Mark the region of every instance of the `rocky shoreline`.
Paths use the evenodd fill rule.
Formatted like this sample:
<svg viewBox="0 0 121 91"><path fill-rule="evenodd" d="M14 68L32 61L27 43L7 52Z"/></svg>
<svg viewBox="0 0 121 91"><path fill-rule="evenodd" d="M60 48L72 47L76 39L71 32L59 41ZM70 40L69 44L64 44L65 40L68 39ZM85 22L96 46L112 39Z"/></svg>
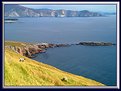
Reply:
<svg viewBox="0 0 121 91"><path fill-rule="evenodd" d="M15 52L27 57L31 58L35 57L32 55L40 53L45 53L48 48L62 47L66 47L70 45L68 44L55 44L43 43L31 44L27 44L21 43L25 46L18 46L6 45L5 48L7 48L11 49Z"/></svg>
<svg viewBox="0 0 121 91"><path fill-rule="evenodd" d="M43 53L45 53L48 48L64 47L68 47L73 45L77 45L90 46L110 46L115 45L115 44L108 42L80 42L77 44L56 44L42 43L30 44L26 44L22 43L21 42L22 46L17 46L13 45L15 46L9 45L5 45L5 48L7 48L11 49L17 53L21 54L21 55L31 58L35 57L32 55L36 54L45 52Z"/></svg>

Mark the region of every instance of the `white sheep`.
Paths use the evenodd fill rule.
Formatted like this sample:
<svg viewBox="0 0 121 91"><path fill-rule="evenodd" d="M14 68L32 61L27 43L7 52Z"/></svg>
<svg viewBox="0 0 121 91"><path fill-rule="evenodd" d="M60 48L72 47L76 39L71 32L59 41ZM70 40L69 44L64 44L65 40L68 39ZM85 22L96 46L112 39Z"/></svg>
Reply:
<svg viewBox="0 0 121 91"><path fill-rule="evenodd" d="M25 58L19 58L20 63L21 62L24 62Z"/></svg>

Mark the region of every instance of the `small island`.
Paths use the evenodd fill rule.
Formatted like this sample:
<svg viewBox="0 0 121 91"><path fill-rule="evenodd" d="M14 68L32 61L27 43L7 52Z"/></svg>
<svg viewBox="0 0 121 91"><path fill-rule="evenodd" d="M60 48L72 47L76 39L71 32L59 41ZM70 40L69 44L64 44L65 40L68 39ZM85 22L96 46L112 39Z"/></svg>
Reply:
<svg viewBox="0 0 121 91"><path fill-rule="evenodd" d="M91 46L108 46L117 45L110 42L81 42L76 45L78 45Z"/></svg>
<svg viewBox="0 0 121 91"><path fill-rule="evenodd" d="M16 19L12 18L7 18L9 19L4 19L5 23L13 23L17 21L19 19L14 18Z"/></svg>

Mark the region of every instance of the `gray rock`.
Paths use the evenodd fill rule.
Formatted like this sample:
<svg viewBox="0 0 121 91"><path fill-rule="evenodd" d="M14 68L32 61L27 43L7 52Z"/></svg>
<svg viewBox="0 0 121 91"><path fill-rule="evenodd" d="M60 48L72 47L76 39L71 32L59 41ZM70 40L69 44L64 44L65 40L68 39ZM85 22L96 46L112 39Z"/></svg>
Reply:
<svg viewBox="0 0 121 91"><path fill-rule="evenodd" d="M107 42L80 42L78 45L91 46L109 46L113 45L113 43Z"/></svg>

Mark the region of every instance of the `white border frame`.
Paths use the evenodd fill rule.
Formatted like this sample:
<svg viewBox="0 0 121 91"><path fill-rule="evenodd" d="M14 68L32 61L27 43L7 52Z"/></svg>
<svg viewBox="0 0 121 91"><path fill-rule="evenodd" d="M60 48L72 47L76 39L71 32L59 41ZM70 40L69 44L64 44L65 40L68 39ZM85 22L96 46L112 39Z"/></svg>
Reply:
<svg viewBox="0 0 121 91"><path fill-rule="evenodd" d="M102 89L106 88L104 89L109 89L113 88L118 89L120 88L120 57L119 50L120 52L120 47L119 43L120 45L120 41L119 39L120 35L118 34L120 34L119 30L120 30L119 24L120 20L119 22L120 18L119 16L120 12L120 10L119 6L120 8L120 3L118 2L2 2L3 11L2 12L3 17L2 22L3 20L2 24L3 30L2 28L3 32L3 43L2 47L3 45L3 51L2 49L3 53L3 55L2 64L3 62L2 66L3 70L2 70L4 73L4 65L3 67L4 63L4 59L5 61L4 57L5 53L4 55L4 5L7 4L36 4L45 5L43 4L49 5L54 4L52 5L56 4L54 5L58 4L59 5L64 5L64 4L68 5L72 4L76 5L83 4L89 4L87 5L92 4L96 4L94 5L99 4L101 4L106 5L104 4L109 5L107 4L111 5L109 4L113 5L111 4L117 5L117 14L116 12L117 16L117 86L4 86L4 74L3 72L2 79L3 77L2 81L3 85L2 84L3 88L7 89L10 88L38 88L36 89L41 88L46 88L44 89L48 88L52 88L51 89L55 88L55 89L59 88L63 88L65 89L69 88L73 89L77 88L76 89L84 88L82 89L90 89L88 88L93 89L93 88L98 89Z"/></svg>

